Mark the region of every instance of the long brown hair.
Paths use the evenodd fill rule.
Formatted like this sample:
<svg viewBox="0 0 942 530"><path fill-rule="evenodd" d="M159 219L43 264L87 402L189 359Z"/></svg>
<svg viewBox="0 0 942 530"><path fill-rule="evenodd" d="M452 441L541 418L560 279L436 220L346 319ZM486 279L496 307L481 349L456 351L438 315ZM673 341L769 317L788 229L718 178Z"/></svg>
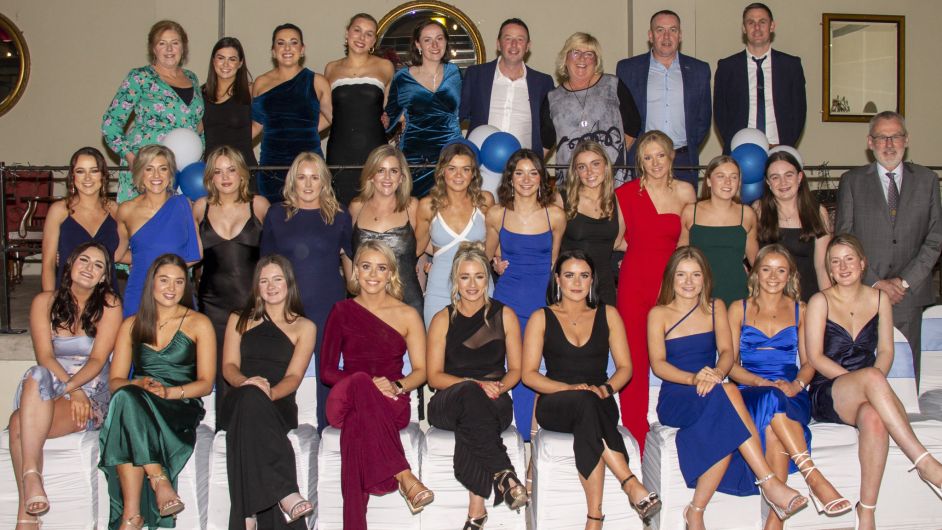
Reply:
<svg viewBox="0 0 942 530"><path fill-rule="evenodd" d="M238 193L237 202L246 203L252 201L252 195L249 190L250 173L243 157L239 151L227 145L223 145L211 151L207 157L203 178L203 185L207 192L206 200L208 204L215 205L220 205L220 197L218 191L213 183L213 179L215 168L215 164L220 157L226 157L235 166L240 179L238 187Z"/></svg>
<svg viewBox="0 0 942 530"><path fill-rule="evenodd" d="M540 174L537 201L540 206L545 208L553 202L553 189L547 174L545 165L542 157L530 149L524 148L513 153L506 163L497 192L499 205L514 211L514 198L513 177L518 163L523 160L528 160L533 164Z"/></svg>
<svg viewBox="0 0 942 530"><path fill-rule="evenodd" d="M170 265L178 267L186 276L187 268L184 259L175 254L167 253L156 258L147 271L140 301L140 305L131 330L131 336L133 345L146 344L155 344L157 337L157 306L153 292L156 273L163 265ZM179 304L192 309L192 303L191 284L188 280L184 282L184 291Z"/></svg>
<svg viewBox="0 0 942 530"><path fill-rule="evenodd" d="M800 300L800 283L798 271L794 259L785 247L777 243L773 243L765 246L760 249L755 259L754 265L751 270L747 279L747 286L750 298L756 299L760 293L759 278L759 272L761 264L766 257L773 254L777 254L783 256L788 264L789 272L784 289L784 295L794 300ZM755 306L759 307L757 301Z"/></svg>
<svg viewBox="0 0 942 530"><path fill-rule="evenodd" d="M204 98L207 103L216 103L217 99L216 95L218 83L218 78L214 66L214 57L220 49L229 47L235 49L242 64L237 71L233 82L229 89L230 98L235 102L245 106L251 103L250 74L241 42L236 37L223 37L216 42L212 49L206 83L202 86Z"/></svg>
<svg viewBox="0 0 942 530"><path fill-rule="evenodd" d="M295 189L297 174L302 164L307 163L313 164L321 182L321 190L319 196L319 208L322 219L326 224L331 225L337 213L342 210L339 202L336 198L332 185L332 177L329 169L321 156L313 152L302 152L295 158L287 172L283 190L284 204L286 212L286 220L290 220L300 209L297 205L297 197Z"/></svg>
<svg viewBox="0 0 942 530"><path fill-rule="evenodd" d="M252 292L239 316L236 326L237 331L241 334L245 332L249 323L262 319L266 314L265 303L260 293L259 282L262 269L269 265L275 265L281 268L287 288L287 293L283 310L284 319L289 323L293 323L299 318L304 316L303 306L292 265L288 259L278 254L273 254L261 258L257 263L253 274L252 287Z"/></svg>
<svg viewBox="0 0 942 530"><path fill-rule="evenodd" d="M472 174L471 181L466 191L474 207L480 210L485 206L485 199L482 189L482 179L477 158L469 146L459 143L452 143L441 150L434 172L435 181L433 187L429 193L433 213L436 213L447 205L447 186L444 175L445 169L455 156L466 156L472 161Z"/></svg>
<svg viewBox="0 0 942 530"><path fill-rule="evenodd" d="M98 148L85 146L79 149L73 153L70 159L67 188L66 204L70 213L74 213L74 207L78 201L79 195L76 188L75 181L75 171L78 160L81 156L89 156L94 159L101 178L101 187L98 195L100 204L102 209L106 209L109 202L108 193L108 180L110 175L105 157Z"/></svg>
<svg viewBox="0 0 942 530"><path fill-rule="evenodd" d="M612 164L603 147L597 142L593 140L585 140L578 144L572 153L568 173L571 176L567 179L565 211L568 220L573 220L578 212L579 197L583 184L576 172L576 161L580 154L590 152L600 156L604 164L603 180L600 191L600 210L602 218L613 219L615 214L614 183Z"/></svg>
<svg viewBox="0 0 942 530"><path fill-rule="evenodd" d="M710 312L711 308L710 300L712 296L713 278L709 263L702 251L696 247L687 245L677 248L670 257L665 269L656 305L669 305L675 298L674 280L680 261L691 260L699 264L703 277L703 287L699 297L699 307Z"/></svg>
<svg viewBox="0 0 942 530"><path fill-rule="evenodd" d="M77 329L81 329L89 337L95 337L97 330L97 324L103 316L105 307L112 307L108 300L117 300L117 296L111 283L114 267L111 256L103 245L94 241L89 241L76 247L63 265L60 286L53 292L53 300L50 310L50 317L53 330L61 329L66 330L74 334ZM80 255L90 248L96 249L104 255L105 267L102 278L96 285L87 300L81 314L79 316L77 302L71 289L72 285L71 271L74 264Z"/></svg>
<svg viewBox="0 0 942 530"><path fill-rule="evenodd" d="M801 231L799 239L803 241L814 240L827 234L827 228L820 215L820 205L811 191L800 164L792 154L782 151L770 154L765 166L764 192L759 201L759 215L757 235L760 244L780 241L778 205L771 190L768 177L770 167L775 162L782 161L792 166L801 178L798 186L796 199Z"/></svg>

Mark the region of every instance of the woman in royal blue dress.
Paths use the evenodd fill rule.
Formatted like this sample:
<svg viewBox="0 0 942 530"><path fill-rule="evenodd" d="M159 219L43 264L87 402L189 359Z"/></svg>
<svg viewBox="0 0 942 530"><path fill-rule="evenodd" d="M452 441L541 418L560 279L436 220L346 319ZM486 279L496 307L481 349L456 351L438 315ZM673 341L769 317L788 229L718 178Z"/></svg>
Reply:
<svg viewBox="0 0 942 530"><path fill-rule="evenodd" d="M712 276L706 256L696 247L685 246L677 249L669 259L663 278L657 305L650 311L648 321L648 339L650 363L653 372L663 381L658 399L657 412L660 424L677 428L676 445L681 472L688 487L694 489L693 499L684 510L683 517L688 528L698 530L704 529L704 512L715 491L735 494L737 490L724 480L732 452L738 450L755 476L763 498L780 519L786 519L807 505L807 499L791 488L775 475L764 457L758 433L735 383L722 383L734 363L731 339L725 305L720 301L711 298Z"/></svg>
<svg viewBox="0 0 942 530"><path fill-rule="evenodd" d="M852 503L840 495L814 464L809 453L811 434L807 426L811 419L811 406L805 382L810 380L815 371L807 360L803 344L805 307L800 301L800 286L797 266L787 250L780 244L770 244L759 251L755 264L748 278L749 298L731 303L728 314L734 353L741 363L734 363L728 376L738 384L744 402L752 417L764 447L767 460L779 479L785 481L789 473L800 471L810 487L809 495L819 512L832 517L850 511ZM749 477L751 472L738 453L734 453L725 479ZM740 480L741 494L750 495L759 493L751 480ZM781 529L785 524L775 516L766 520L765 530ZM789 325L789 314L794 316Z"/></svg>
<svg viewBox="0 0 942 530"><path fill-rule="evenodd" d="M386 108L390 129L395 127L403 116L405 123L400 142L400 147L410 164L434 164L437 160L441 149L450 142L461 137L461 133L458 115L461 90L461 75L457 66L448 62L450 58L449 37L446 28L436 20L428 19L417 24L413 32L411 54L412 66L396 71L390 84ZM424 197L434 185L434 169L413 169L413 196Z"/></svg>

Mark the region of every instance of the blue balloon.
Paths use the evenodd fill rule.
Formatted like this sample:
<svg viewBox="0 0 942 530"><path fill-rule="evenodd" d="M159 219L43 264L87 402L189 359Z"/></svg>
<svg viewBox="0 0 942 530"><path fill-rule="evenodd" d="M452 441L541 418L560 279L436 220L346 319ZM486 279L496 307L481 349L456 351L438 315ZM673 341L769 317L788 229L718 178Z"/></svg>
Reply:
<svg viewBox="0 0 942 530"><path fill-rule="evenodd" d="M741 176L743 184L748 184L759 183L764 179L765 173L765 166L768 156L766 152L761 146L754 144L742 144L732 151L732 157L739 163L741 171Z"/></svg>
<svg viewBox="0 0 942 530"><path fill-rule="evenodd" d="M474 154L476 161L480 159L480 151L477 145L465 138L461 137L451 141L444 146L443 145L443 149L451 145L456 144L461 144L467 146Z"/></svg>
<svg viewBox="0 0 942 530"><path fill-rule="evenodd" d="M203 177L206 165L203 161L198 161L188 165L178 172L176 176L177 183L183 194L193 201L206 196L207 192L203 184Z"/></svg>
<svg viewBox="0 0 942 530"><path fill-rule="evenodd" d="M765 182L761 181L760 182L748 183L743 183L741 190L741 200L743 204L748 205L754 202L763 196L765 187Z"/></svg>
<svg viewBox="0 0 942 530"><path fill-rule="evenodd" d="M481 163L490 170L496 172L503 172L508 160L514 152L520 150L521 146L519 142L512 134L505 132L496 132L486 138L481 147Z"/></svg>

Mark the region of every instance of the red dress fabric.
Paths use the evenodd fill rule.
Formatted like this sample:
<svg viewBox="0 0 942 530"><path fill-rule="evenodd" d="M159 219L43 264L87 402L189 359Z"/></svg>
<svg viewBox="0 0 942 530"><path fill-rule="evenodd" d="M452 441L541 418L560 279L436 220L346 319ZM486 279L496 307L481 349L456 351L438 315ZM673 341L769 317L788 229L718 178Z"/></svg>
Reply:
<svg viewBox="0 0 942 530"><path fill-rule="evenodd" d="M405 340L398 332L355 301L351 299L336 303L328 316L321 353L321 376L324 384L332 387L327 401L326 412L329 423L340 430L341 466L341 492L344 500L343 517L345 530L367 530L366 511L370 494L380 495L394 491L398 487L394 475L409 468L398 431L407 426L410 419L409 399L407 395L392 399L381 394L372 381L372 377L385 377L392 381L402 378L403 360L406 350ZM343 367L338 367L342 357Z"/></svg>
<svg viewBox="0 0 942 530"><path fill-rule="evenodd" d="M620 393L621 414L623 423L637 441L643 455L646 435L649 429L647 418L649 395L649 363L647 343L647 315L656 303L666 265L677 244L681 231L680 215L672 213L660 214L657 210L646 190L641 189L639 178L620 187L615 192L626 225L625 234L627 249L620 269L617 298L617 308L624 322L633 368L633 375L629 383Z"/></svg>

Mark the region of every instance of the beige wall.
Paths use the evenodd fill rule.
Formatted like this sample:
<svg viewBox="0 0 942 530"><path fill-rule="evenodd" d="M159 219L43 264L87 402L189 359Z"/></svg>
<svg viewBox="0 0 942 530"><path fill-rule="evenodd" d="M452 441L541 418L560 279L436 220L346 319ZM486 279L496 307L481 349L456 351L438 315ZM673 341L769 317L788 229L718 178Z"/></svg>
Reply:
<svg viewBox="0 0 942 530"><path fill-rule="evenodd" d="M72 0L0 0L0 10L20 27L29 43L33 66L27 91L16 107L0 119L0 160L10 163L61 164L75 148L88 144L100 146L100 115L128 70L146 62L145 36L150 25L159 18L173 18L183 23L189 32L191 57L188 67L202 79L206 73L209 52L218 35L218 3L214 1L154 0L101 0L76 2ZM877 0L769 1L779 25L775 47L802 57L808 84L809 117L801 149L808 163L856 164L863 162L866 128L863 124L821 123L821 12L901 14L907 16L907 111L912 136L910 157L924 164L942 164L942 152L934 148L933 139L942 120L942 106L931 103L942 84L942 69L925 67L935 63L938 52L934 23L942 17L942 2L900 0L891 6ZM740 49L740 16L745 0L551 0L509 3L505 0L453 1L479 26L492 59L498 24L509 16L520 16L530 24L533 47L530 64L541 71L552 71L555 55L565 38L574 31L590 31L602 41L607 71L612 72L618 59L645 50L649 14L664 7L677 10L684 20L684 51L711 63ZM247 49L247 60L256 75L269 67L270 30L279 23L292 20L304 29L310 66L319 71L327 61L342 55L343 28L352 11L367 11L379 17L401 2L397 0L358 0L348 9L321 9L323 3L306 0L226 0L226 33L240 38ZM718 153L720 147L712 135L704 151L704 159Z"/></svg>

